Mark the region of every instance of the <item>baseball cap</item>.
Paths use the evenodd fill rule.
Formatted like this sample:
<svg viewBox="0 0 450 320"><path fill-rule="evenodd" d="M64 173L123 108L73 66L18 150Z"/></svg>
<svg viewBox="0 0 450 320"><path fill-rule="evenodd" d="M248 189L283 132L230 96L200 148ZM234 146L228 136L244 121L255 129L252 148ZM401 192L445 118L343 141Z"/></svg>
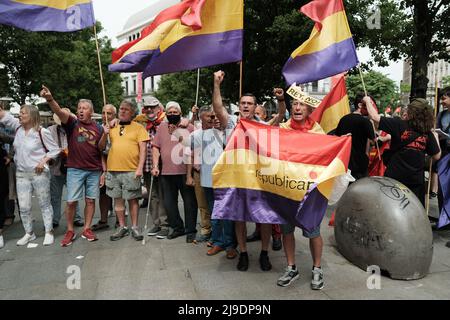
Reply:
<svg viewBox="0 0 450 320"><path fill-rule="evenodd" d="M148 106L153 107L158 106L160 105L160 101L156 98L151 96L152 97L145 97L143 100L143 106Z"/></svg>

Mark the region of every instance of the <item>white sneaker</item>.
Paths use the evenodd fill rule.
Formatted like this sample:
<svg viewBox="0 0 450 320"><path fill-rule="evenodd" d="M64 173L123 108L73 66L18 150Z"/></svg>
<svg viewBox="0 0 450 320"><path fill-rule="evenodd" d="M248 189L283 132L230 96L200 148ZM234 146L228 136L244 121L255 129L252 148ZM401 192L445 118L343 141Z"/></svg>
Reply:
<svg viewBox="0 0 450 320"><path fill-rule="evenodd" d="M4 240L2 235L0 235L0 249L4 247Z"/></svg>
<svg viewBox="0 0 450 320"><path fill-rule="evenodd" d="M54 242L54 235L51 233L47 232L45 235L45 236L43 244L45 246L52 245Z"/></svg>
<svg viewBox="0 0 450 320"><path fill-rule="evenodd" d="M31 235L27 233L19 240L18 240L16 244L19 246L23 246L36 239L36 235L33 233Z"/></svg>

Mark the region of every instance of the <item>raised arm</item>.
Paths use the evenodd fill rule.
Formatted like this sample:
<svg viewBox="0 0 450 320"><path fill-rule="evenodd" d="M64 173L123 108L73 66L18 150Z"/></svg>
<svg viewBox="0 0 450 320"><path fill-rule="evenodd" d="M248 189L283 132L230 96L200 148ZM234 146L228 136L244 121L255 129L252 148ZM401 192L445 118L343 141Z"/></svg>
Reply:
<svg viewBox="0 0 450 320"><path fill-rule="evenodd" d="M378 124L380 121L380 116L377 111L373 104L372 100L369 96L365 96L363 99L363 100L365 103L369 116L369 118Z"/></svg>
<svg viewBox="0 0 450 320"><path fill-rule="evenodd" d="M276 117L274 118L272 123L270 123L274 126L278 126L281 123L285 116L286 112L286 107L284 95L284 90L281 88L274 88L274 94L278 102L278 113Z"/></svg>
<svg viewBox="0 0 450 320"><path fill-rule="evenodd" d="M229 115L223 104L221 93L221 84L223 81L225 74L224 72L220 70L214 73L214 77L213 100L213 109L216 116L219 120L221 124L221 127L224 128L227 126Z"/></svg>
<svg viewBox="0 0 450 320"><path fill-rule="evenodd" d="M63 124L67 123L70 116L70 113L64 110L62 110L58 103L54 99L49 89L43 85L40 94L41 97L45 98L51 109L60 119Z"/></svg>

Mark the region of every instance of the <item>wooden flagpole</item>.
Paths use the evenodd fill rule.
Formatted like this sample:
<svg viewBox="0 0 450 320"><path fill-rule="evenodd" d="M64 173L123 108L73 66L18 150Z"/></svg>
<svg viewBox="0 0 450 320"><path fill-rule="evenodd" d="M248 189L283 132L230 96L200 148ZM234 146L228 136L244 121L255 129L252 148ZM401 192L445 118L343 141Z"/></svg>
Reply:
<svg viewBox="0 0 450 320"><path fill-rule="evenodd" d="M102 88L103 100L105 106L106 104L106 97L104 81L103 76L101 60L100 52L99 47L98 38L96 29L96 25L94 23L93 29L94 27L94 32L96 45L98 60L99 69L101 84Z"/></svg>
<svg viewBox="0 0 450 320"><path fill-rule="evenodd" d="M366 96L368 95L367 92L363 76L360 66L358 66L358 68L362 83L365 95ZM381 156L379 147L377 142L375 140L375 143L377 150L378 157L381 162ZM371 122L374 133L375 139L377 134L377 133L373 122L371 121L369 122Z"/></svg>

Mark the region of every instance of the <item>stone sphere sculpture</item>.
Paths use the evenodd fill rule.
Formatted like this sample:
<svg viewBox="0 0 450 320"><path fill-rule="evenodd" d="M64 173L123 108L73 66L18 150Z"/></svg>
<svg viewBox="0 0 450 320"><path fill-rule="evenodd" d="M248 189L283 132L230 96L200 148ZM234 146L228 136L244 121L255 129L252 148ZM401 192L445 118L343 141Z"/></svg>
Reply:
<svg viewBox="0 0 450 320"><path fill-rule="evenodd" d="M355 265L366 271L368 266L375 265L394 279L412 280L424 277L428 272L433 257L433 236L429 221L423 206L416 196L405 186L396 180L385 177L371 177L362 179L350 185L338 203L335 218L335 237L339 252L348 260Z"/></svg>

